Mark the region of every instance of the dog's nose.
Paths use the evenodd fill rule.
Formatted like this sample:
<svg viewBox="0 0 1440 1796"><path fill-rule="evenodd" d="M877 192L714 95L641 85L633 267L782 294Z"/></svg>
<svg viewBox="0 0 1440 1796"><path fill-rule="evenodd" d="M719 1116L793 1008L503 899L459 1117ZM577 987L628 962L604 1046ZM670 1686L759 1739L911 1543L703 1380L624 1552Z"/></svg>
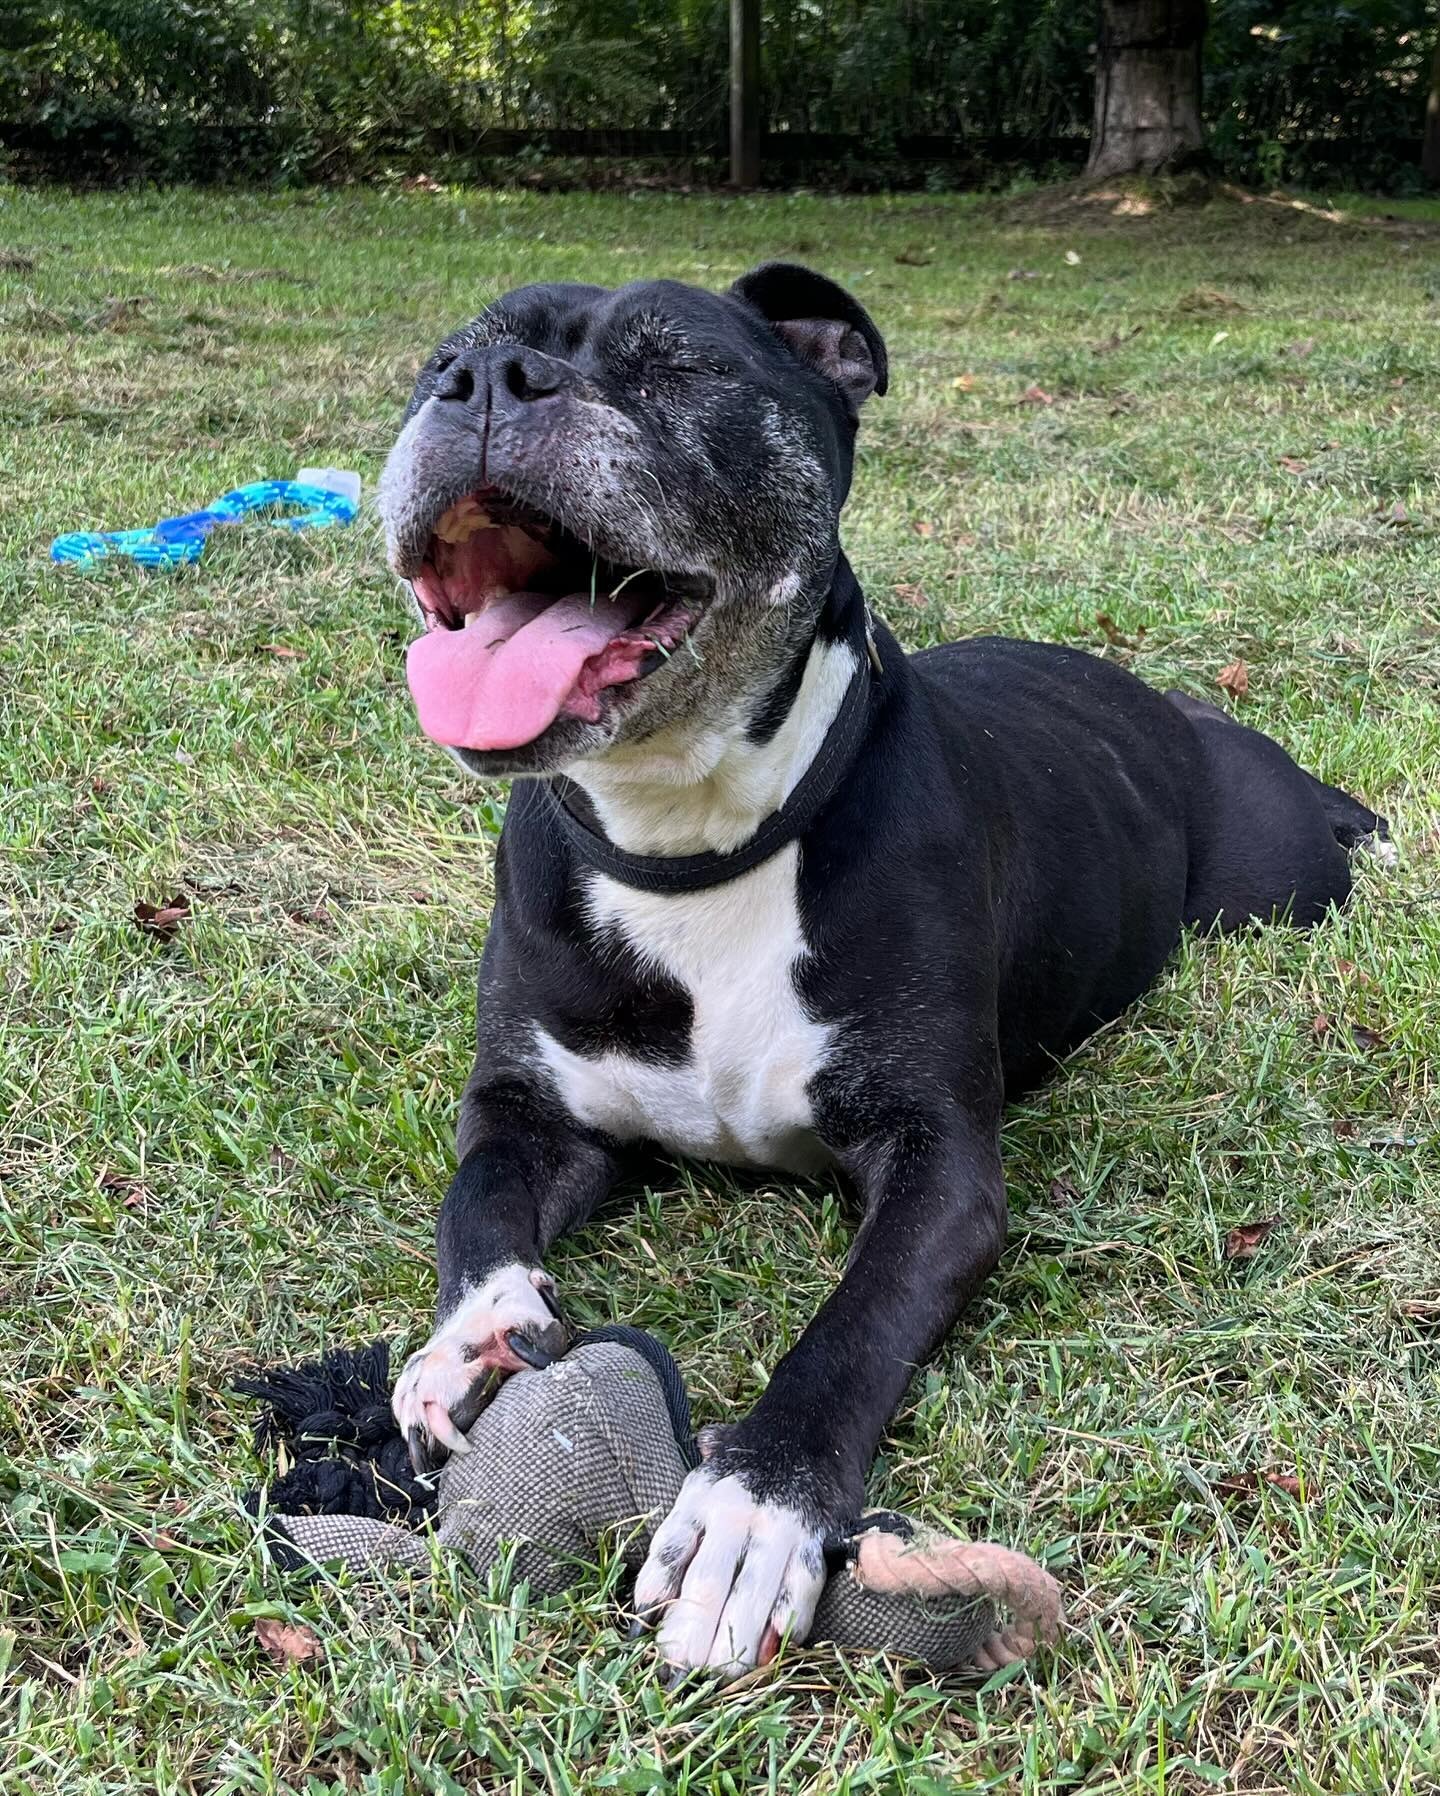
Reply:
<svg viewBox="0 0 1440 1796"><path fill-rule="evenodd" d="M553 397L567 384L567 365L525 346L501 345L477 348L458 355L442 372L432 390L436 399L480 410L503 410Z"/></svg>

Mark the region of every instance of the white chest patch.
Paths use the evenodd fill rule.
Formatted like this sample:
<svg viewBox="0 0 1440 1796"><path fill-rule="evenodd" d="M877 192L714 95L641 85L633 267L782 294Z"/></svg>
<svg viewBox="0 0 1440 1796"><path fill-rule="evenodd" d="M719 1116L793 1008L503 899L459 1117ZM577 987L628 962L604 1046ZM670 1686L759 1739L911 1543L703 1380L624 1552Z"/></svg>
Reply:
<svg viewBox="0 0 1440 1796"><path fill-rule="evenodd" d="M795 988L794 971L807 955L797 904L798 844L793 843L748 873L713 889L674 895L644 893L597 874L592 878L587 905L597 929L614 928L637 955L685 989L694 1004L690 1054L680 1065L656 1065L616 1052L580 1056L536 1026L536 1047L575 1119L626 1141L653 1140L676 1152L719 1161L806 1173L824 1166L826 1153L815 1135L807 1085L830 1053L832 1028L808 1017Z"/></svg>

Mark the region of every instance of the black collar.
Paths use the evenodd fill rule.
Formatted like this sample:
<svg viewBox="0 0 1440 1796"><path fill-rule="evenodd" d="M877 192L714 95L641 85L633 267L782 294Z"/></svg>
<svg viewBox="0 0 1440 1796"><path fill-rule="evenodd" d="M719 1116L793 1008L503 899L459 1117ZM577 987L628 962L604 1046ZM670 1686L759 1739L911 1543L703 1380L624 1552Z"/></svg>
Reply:
<svg viewBox="0 0 1440 1796"><path fill-rule="evenodd" d="M738 848L724 853L709 851L682 856L646 855L621 850L577 815L571 804L574 787L562 777L544 783L553 817L581 863L636 890L670 894L696 891L720 885L757 866L802 835L839 786L849 770L868 723L872 665L879 668L879 658L868 635L858 665L830 727L816 755L782 806L762 822L753 837Z"/></svg>

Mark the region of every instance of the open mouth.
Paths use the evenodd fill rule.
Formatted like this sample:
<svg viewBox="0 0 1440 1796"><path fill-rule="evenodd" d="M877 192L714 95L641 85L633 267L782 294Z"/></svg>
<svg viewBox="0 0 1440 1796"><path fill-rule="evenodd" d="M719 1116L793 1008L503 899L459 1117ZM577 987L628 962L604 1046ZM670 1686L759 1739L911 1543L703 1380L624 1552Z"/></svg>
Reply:
<svg viewBox="0 0 1440 1796"><path fill-rule="evenodd" d="M532 742L562 716L597 723L603 715L602 693L638 683L681 649L709 599L698 580L645 567L620 565L600 556L550 517L486 486L457 501L437 520L412 588L425 618L425 633L408 649L407 674L423 730L446 746L482 751L513 749Z"/></svg>

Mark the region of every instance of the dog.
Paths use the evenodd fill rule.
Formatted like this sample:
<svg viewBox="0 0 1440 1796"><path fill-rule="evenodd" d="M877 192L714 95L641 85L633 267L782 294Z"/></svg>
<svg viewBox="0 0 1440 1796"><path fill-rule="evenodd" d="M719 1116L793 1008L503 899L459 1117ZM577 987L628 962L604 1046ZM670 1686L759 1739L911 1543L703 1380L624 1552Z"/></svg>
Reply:
<svg viewBox="0 0 1440 1796"><path fill-rule="evenodd" d="M868 608L838 536L862 409L887 390L887 348L859 301L814 270L769 262L719 294L660 279L621 287L537 284L507 294L442 343L421 370L379 492L390 566L411 588L424 628L407 657L421 727L474 775L516 777L497 854L497 898L479 975L477 1055L459 1107L458 1168L438 1216L438 1323L397 1381L394 1410L421 1467L466 1448L463 1433L500 1377L564 1345L546 1249L589 1215L639 1148L840 1180L864 1213L843 1276L742 1421L718 1430L655 1537L634 1594L670 1666L734 1674L769 1659L787 1634L803 1639L825 1577L825 1548L859 1512L865 1473L904 1390L1000 1257L1007 1228L999 1133L1003 1103L1149 988L1187 928L1232 930L1257 919L1312 925L1350 892L1349 850L1387 837L1383 819L1214 707L1073 649L986 637L906 655Z"/></svg>

